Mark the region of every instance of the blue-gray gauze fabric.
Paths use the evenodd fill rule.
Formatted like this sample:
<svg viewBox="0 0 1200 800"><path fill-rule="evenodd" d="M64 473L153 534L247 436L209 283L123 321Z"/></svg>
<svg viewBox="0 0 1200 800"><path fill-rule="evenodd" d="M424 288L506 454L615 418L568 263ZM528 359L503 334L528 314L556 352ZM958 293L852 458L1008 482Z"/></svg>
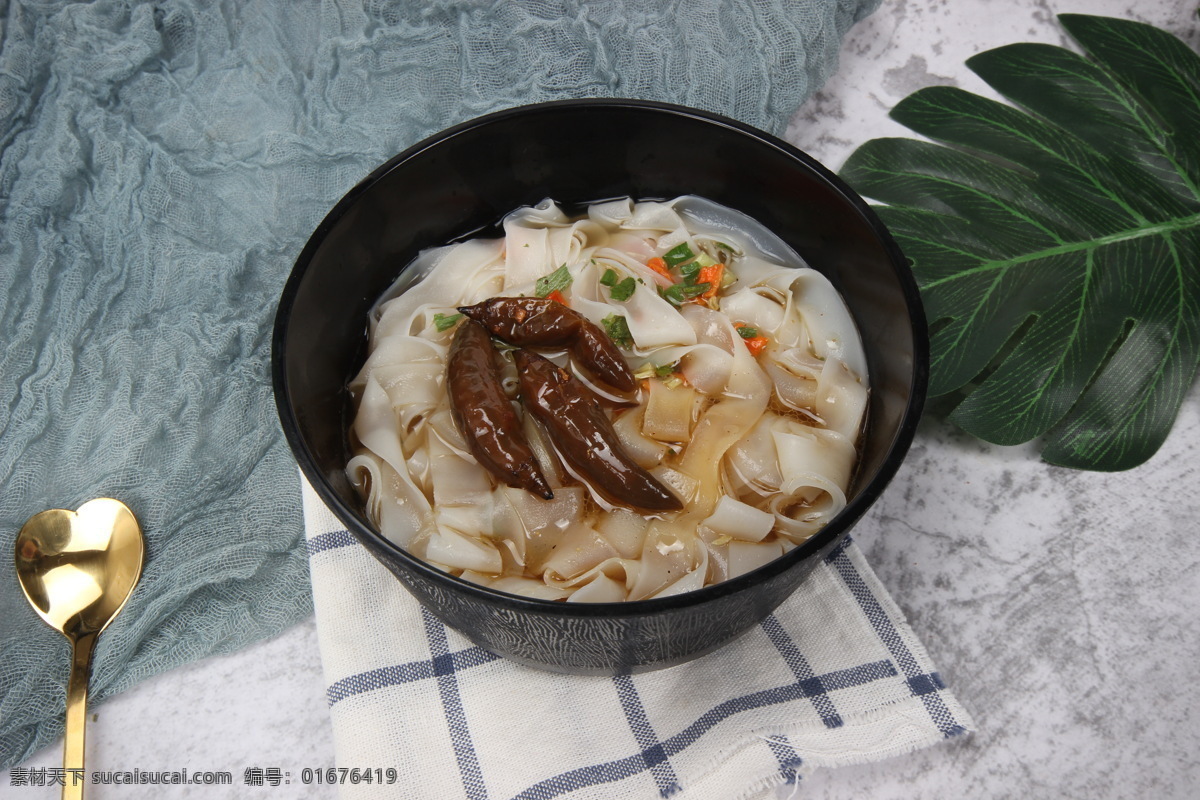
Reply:
<svg viewBox="0 0 1200 800"><path fill-rule="evenodd" d="M384 160L429 134L480 114L530 102L589 96L646 98L700 107L780 134L795 110L832 72L844 33L880 0L463 0L455 2L192 0L0 1L0 552L0 709L0 768L16 763L61 734L69 648L66 639L38 620L18 589L11 553L25 519L46 508L74 508L97 495L121 498L139 517L149 543L143 579L123 613L99 639L90 683L93 703L182 663L274 635L311 612L297 469L278 427L269 378L270 334L277 297L307 237L340 196Z"/></svg>

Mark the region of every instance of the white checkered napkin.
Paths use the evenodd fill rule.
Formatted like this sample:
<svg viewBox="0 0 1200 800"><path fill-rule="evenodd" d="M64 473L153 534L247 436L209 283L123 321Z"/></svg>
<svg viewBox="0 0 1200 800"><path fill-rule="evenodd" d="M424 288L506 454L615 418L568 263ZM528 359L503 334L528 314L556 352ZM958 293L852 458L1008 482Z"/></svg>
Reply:
<svg viewBox="0 0 1200 800"><path fill-rule="evenodd" d="M396 768L395 784L343 784L342 798L425 798L479 800L619 799L669 797L674 799L771 797L779 784L796 782L810 769L883 759L971 731L971 720L940 679L921 646L853 542L836 550L789 599L756 629L713 654L670 669L613 678L558 675L510 663L477 647L427 614L390 573L350 536L305 484L304 508L319 639L339 767L368 770Z"/></svg>

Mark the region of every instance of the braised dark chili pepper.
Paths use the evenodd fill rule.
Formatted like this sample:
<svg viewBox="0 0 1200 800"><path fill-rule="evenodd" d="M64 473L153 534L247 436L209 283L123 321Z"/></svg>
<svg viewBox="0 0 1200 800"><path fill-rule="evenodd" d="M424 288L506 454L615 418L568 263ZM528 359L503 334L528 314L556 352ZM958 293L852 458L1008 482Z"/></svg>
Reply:
<svg viewBox="0 0 1200 800"><path fill-rule="evenodd" d="M465 320L459 327L452 341L447 365L447 386L453 418L470 451L481 465L509 487L524 489L545 499L553 499L553 493L541 472L533 452L523 434L520 419L504 391L496 361L498 354L487 331L477 322Z"/></svg>
<svg viewBox="0 0 1200 800"><path fill-rule="evenodd" d="M636 381L618 348L604 332L582 315L557 301L539 298L496 297L472 306L458 308L460 312L481 323L493 335L517 347L566 347L580 364L594 375L618 390L630 392L636 388Z"/></svg>
<svg viewBox="0 0 1200 800"><path fill-rule="evenodd" d="M593 394L568 372L543 357L519 348L513 353L519 375L522 403L547 430L559 453L610 502L648 512L681 510L683 506L679 499L625 453L610 422Z"/></svg>

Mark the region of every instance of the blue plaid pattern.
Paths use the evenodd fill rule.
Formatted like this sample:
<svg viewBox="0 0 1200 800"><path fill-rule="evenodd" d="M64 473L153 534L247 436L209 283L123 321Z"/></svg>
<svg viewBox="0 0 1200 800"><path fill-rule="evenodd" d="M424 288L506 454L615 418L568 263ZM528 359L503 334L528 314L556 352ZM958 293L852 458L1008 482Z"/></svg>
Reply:
<svg viewBox="0 0 1200 800"><path fill-rule="evenodd" d="M671 797L682 788L672 760L692 747L702 746L706 736L725 720L765 706L807 702L827 729L839 729L846 723L837 698L841 691L902 677L913 697L919 697L937 730L947 739L968 732L968 727L947 704L942 692L946 688L938 673L926 671L846 552L852 542L848 539L825 559L842 581L889 657L821 674L815 673L799 646L774 614L765 619L759 627L794 679L723 700L664 738L651 722L638 689L639 676L620 675L612 679L612 687L636 745L626 756L563 771L544 778L512 796L512 800L551 800L585 788L616 782L642 773L648 774L661 797ZM451 651L444 626L422 608L421 615L431 658L365 671L338 680L328 687L327 698L331 707L348 698L392 686L427 680L438 693L461 781L463 796L469 800L493 800L499 796L490 793L466 719L458 677L498 658L475 646ZM778 777L789 784L798 781L804 760L788 736L777 734L760 738L778 764ZM307 541L310 558L318 559L331 550L358 545L349 532L339 530L315 535Z"/></svg>
<svg viewBox="0 0 1200 800"><path fill-rule="evenodd" d="M938 673L923 673L910 649L906 646L877 599L866 585L857 571L845 556L845 549L849 542L849 536L847 541L826 559L836 570L851 590L867 618L903 672L913 693L921 697L932 718L947 738L965 732L963 726L956 721L934 690L946 688Z"/></svg>

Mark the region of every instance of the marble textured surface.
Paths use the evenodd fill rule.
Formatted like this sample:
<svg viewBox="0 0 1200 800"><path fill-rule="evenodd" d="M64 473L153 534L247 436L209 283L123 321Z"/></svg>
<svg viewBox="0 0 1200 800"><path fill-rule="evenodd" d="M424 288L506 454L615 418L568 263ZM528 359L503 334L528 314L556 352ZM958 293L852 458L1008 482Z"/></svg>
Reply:
<svg viewBox="0 0 1200 800"><path fill-rule="evenodd" d="M1193 797L1200 782L1200 628L1196 612L1200 596L1200 469L1193 451L1200 442L1200 392L1194 388L1165 447L1145 466L1118 475L1072 472L1040 463L1033 447L1000 448L975 441L944 422L945 409L933 402L921 426L910 460L854 535L980 729L971 737L884 762L818 773L794 789L797 796L835 798L1058 798ZM88 798L332 798L329 787L300 785L300 770L333 765L333 746L313 623L309 621L268 642L164 674L95 709L88 744L89 769L228 770L235 786L149 787L93 786ZM793 119L787 138L835 169L859 143L874 136L907 134L885 114L901 97L927 84L948 84L991 95L962 64L973 53L1018 40L1066 44L1054 13L1085 12L1139 19L1165 27L1200 49L1195 0L886 0L877 13L850 32L838 74ZM292 775L288 786L253 788L240 785L246 767L276 767ZM9 774L0 774L0 796L31 800L58 796L56 789L12 788ZM36 754L26 767L54 767L61 756L56 746Z"/></svg>
<svg viewBox="0 0 1200 800"><path fill-rule="evenodd" d="M1199 463L1193 452L1200 435L1200 391L1195 385L1166 444L1151 461L1128 473L1102 474L1068 471L1038 462L1033 446L1009 448L986 445L950 427L935 401L923 420L912 458L855 536L980 730L969 739L885 762L815 774L801 794L826 798L1077 798L1195 798L1200 784L1200 624L1195 615L1200 599L1200 545L1194 535L1200 514ZM886 0L879 12L850 32L837 75L794 117L787 138L835 169L866 138L912 134L884 116L903 97L922 86L945 84L997 98L962 62L975 53L1020 40L1071 46L1053 15L1078 11L1158 24L1200 50L1200 27L1195 0L1060 0Z"/></svg>

